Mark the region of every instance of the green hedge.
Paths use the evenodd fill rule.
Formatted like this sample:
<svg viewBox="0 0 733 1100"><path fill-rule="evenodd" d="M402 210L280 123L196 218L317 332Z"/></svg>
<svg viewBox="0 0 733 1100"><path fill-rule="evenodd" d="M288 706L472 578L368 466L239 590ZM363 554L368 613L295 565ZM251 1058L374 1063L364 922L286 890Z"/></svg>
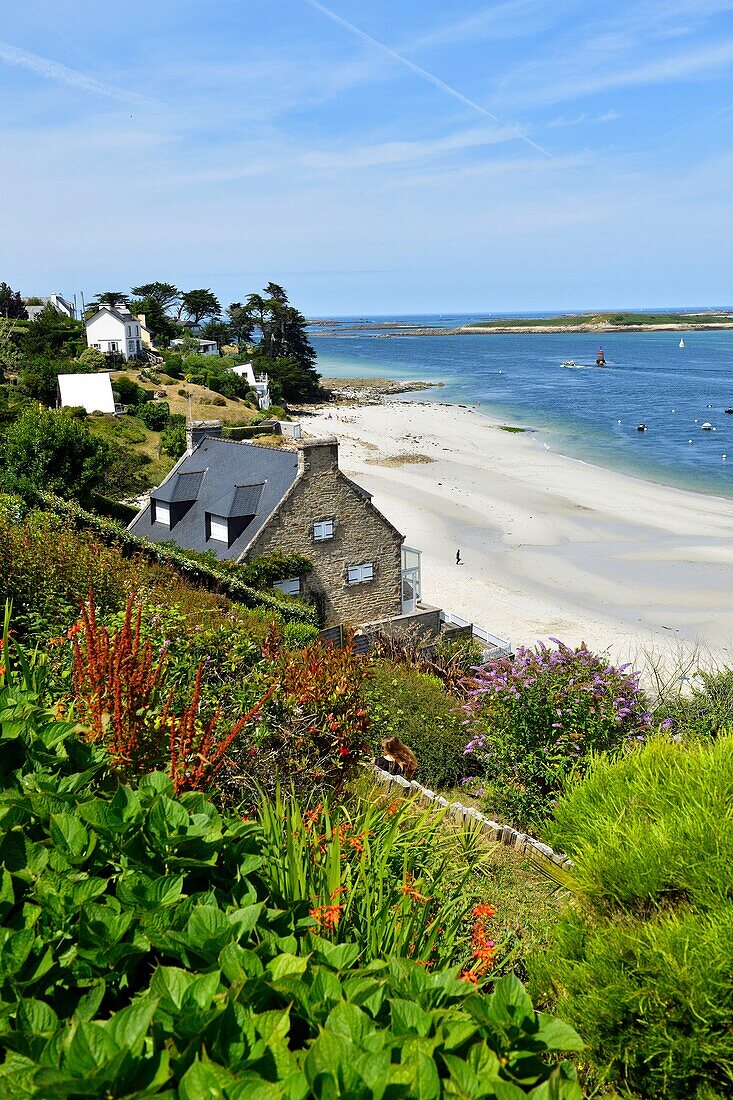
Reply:
<svg viewBox="0 0 733 1100"><path fill-rule="evenodd" d="M224 594L234 602L250 608L264 608L278 614L284 622L296 622L319 626L316 607L280 598L273 594L258 591L212 566L194 562L182 551L176 547L151 543L132 534L119 522L85 510L76 504L47 493L38 493L34 502L40 507L69 520L78 528L90 530L106 543L114 542L124 553L143 555L150 561L171 566L184 578L209 590Z"/></svg>

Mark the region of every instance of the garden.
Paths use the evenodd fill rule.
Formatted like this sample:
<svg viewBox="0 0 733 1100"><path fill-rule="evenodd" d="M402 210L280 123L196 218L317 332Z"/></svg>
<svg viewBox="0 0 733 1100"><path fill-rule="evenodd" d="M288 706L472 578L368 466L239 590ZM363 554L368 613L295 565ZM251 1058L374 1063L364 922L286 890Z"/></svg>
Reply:
<svg viewBox="0 0 733 1100"><path fill-rule="evenodd" d="M313 607L270 595L272 580L292 562L262 559L243 573L161 548L149 552L112 521L47 495L0 499L0 606L6 606L0 648L0 1095L24 1097L309 1098L485 1097L578 1100L583 1096L723 1098L733 1091L733 984L731 977L733 742L728 732L730 673L707 670L686 690L652 699L633 670L558 640L484 663L474 646L441 645L426 653L409 638L378 638L367 655L320 644ZM377 783L369 763L391 735L404 739L419 757L418 779L548 843L573 861L568 867L514 852L410 797L396 797Z"/></svg>

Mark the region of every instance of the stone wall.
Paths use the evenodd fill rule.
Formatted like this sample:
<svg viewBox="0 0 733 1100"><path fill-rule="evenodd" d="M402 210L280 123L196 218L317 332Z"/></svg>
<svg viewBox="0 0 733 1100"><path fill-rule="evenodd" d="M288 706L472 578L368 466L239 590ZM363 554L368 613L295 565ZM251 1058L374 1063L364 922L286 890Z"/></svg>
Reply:
<svg viewBox="0 0 733 1100"><path fill-rule="evenodd" d="M296 482L245 553L245 560L257 555L277 550L283 553L301 553L313 561L313 572L304 579L304 593L315 592L322 603L326 625L344 624L356 626L401 614L401 548L403 537L373 505L367 494L338 470L338 441L334 438L302 440L299 446L299 473ZM347 568L367 562L373 563L374 580L353 584L347 584ZM334 538L322 541L314 541L313 524L329 519L334 521Z"/></svg>
<svg viewBox="0 0 733 1100"><path fill-rule="evenodd" d="M506 845L531 855L538 855L555 863L560 866L572 867L572 862L565 855L554 852L549 846L530 836L493 820L472 807L467 807L458 802L449 803L447 799L424 787L414 780L409 781L402 776L393 775L374 766L374 772L378 781L384 784L394 793L414 797L423 805L435 808L436 811L445 812L455 821L480 828L488 840Z"/></svg>

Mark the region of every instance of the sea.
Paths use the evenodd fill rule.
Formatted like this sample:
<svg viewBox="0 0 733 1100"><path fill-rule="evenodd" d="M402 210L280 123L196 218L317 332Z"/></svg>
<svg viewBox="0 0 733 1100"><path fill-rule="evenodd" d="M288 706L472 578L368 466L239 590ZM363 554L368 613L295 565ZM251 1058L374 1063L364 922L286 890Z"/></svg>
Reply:
<svg viewBox="0 0 733 1100"><path fill-rule="evenodd" d="M553 450L591 463L662 483L733 498L733 414L724 411L733 407L733 330L592 333L437 335L406 335L382 326L400 324L442 329L486 319L488 315L435 314L426 316L339 317L334 325L311 326L309 335L317 352L319 373L327 377L383 377L444 383L440 391L405 394L407 400L436 400L472 406L503 423L536 432ZM595 366L599 347L605 352L606 367Z"/></svg>

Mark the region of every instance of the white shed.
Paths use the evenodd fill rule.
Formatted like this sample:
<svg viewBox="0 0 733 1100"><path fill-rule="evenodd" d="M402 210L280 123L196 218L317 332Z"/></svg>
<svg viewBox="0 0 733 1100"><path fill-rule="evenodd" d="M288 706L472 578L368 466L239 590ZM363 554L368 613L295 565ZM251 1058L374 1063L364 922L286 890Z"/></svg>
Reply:
<svg viewBox="0 0 733 1100"><path fill-rule="evenodd" d="M115 414L115 406L110 373L98 374L76 374L58 375L59 401L61 407L82 407L89 413L99 412Z"/></svg>

